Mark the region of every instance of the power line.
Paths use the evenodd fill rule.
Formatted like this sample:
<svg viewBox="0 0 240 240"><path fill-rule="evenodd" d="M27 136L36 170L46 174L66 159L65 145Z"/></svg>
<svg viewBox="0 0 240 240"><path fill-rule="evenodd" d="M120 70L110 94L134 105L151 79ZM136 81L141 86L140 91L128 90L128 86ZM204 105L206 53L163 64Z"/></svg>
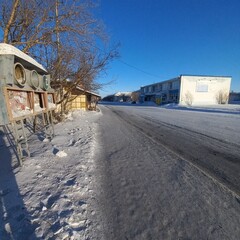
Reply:
<svg viewBox="0 0 240 240"><path fill-rule="evenodd" d="M123 64L136 70L143 73L148 75L159 79L160 78L161 78L160 76L153 74L141 69L126 62L122 60L118 59L117 60ZM92 44L90 44L91 46L99 50L104 53L105 51L101 48L97 46L95 46Z"/></svg>
<svg viewBox="0 0 240 240"><path fill-rule="evenodd" d="M153 74L141 69L130 64L122 60L118 59L117 58L118 61L126 65L127 66L132 68L143 73L159 79L160 78L162 78L160 76Z"/></svg>

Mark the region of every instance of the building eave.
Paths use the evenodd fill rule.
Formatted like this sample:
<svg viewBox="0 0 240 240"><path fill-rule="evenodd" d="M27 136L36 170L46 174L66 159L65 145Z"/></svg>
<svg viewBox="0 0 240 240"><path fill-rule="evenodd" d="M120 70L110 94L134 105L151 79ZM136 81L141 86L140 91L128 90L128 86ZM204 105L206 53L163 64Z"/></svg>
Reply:
<svg viewBox="0 0 240 240"><path fill-rule="evenodd" d="M197 77L219 77L232 78L232 76L227 76L213 75L200 75L186 74L181 74L180 77L188 76L192 77L190 76Z"/></svg>
<svg viewBox="0 0 240 240"><path fill-rule="evenodd" d="M76 90L80 91L84 93L90 94L95 96L101 98L101 96L93 92L85 90L79 86L76 86Z"/></svg>
<svg viewBox="0 0 240 240"><path fill-rule="evenodd" d="M172 78L167 80L162 81L147 85L142 86L141 88L145 87L154 86L152 85L162 84L170 81L174 81L180 78L178 77L174 77L176 78Z"/></svg>

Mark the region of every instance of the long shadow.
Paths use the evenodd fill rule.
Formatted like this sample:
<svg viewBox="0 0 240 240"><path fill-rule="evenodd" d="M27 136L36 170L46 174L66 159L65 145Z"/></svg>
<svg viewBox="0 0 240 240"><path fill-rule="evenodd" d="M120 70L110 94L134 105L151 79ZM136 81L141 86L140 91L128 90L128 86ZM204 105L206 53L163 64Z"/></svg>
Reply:
<svg viewBox="0 0 240 240"><path fill-rule="evenodd" d="M12 143L12 139L11 132L4 126L0 127L0 240L17 240L38 239L35 235L34 231L37 226L33 226L31 223L31 216L28 212L23 201L16 179L14 171L16 171L13 166L16 166L16 162L14 156L15 150Z"/></svg>

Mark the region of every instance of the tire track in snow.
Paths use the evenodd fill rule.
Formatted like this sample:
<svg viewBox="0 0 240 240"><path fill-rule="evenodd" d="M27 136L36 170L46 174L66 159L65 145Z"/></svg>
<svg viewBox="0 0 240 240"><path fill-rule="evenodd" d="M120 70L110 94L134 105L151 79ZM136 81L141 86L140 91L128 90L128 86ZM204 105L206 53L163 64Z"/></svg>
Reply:
<svg viewBox="0 0 240 240"><path fill-rule="evenodd" d="M132 115L120 110L112 109L111 107L107 107L120 118L143 134L146 137L152 140L156 144L166 149L182 159L188 162L215 182L219 184L221 187L230 192L236 197L237 201L240 201L240 195L239 176L232 176L232 172L239 175L239 171L240 157L237 153L239 148L238 144L233 144L220 139L215 138L186 128L173 125L165 122L153 120L150 123L148 119L138 115ZM185 135L191 136L195 142L190 142L188 138L186 138L190 143L190 147L198 143L197 149L200 149L200 145L205 151L201 154L195 152L191 154L186 153L186 146L183 145L185 141L180 141L180 139L174 139L178 143L175 145L169 141L166 133L172 132L170 131L175 131L182 137ZM163 123L162 127L169 128L164 130L165 136L159 131L160 139L157 134L156 127L151 124L154 123L159 127ZM224 165L213 161L210 164L210 160L217 159L223 161ZM230 153L225 151L229 150L229 147L234 148L235 154ZM204 144L211 143L210 147L204 146ZM229 166L225 164L234 164L234 166ZM198 141L199 137L203 141ZM182 132L179 134L179 128ZM213 151L212 147L216 147Z"/></svg>

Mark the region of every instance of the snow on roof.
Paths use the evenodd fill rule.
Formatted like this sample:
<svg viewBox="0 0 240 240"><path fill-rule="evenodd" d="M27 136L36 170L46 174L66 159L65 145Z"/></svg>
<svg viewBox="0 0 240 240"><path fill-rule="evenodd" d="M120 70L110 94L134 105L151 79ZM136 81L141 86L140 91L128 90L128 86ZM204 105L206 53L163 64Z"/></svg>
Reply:
<svg viewBox="0 0 240 240"><path fill-rule="evenodd" d="M0 43L0 55L13 55L18 57L32 64L45 72L47 72L47 71L44 67L31 57L28 55L24 53L20 50L13 46L5 43Z"/></svg>
<svg viewBox="0 0 240 240"><path fill-rule="evenodd" d="M100 97L100 95L96 94L96 93L85 90L82 88L78 86L77 85L76 89L87 93L91 94L95 96Z"/></svg>
<svg viewBox="0 0 240 240"><path fill-rule="evenodd" d="M131 96L131 93L133 92L118 92L113 95L115 96Z"/></svg>

